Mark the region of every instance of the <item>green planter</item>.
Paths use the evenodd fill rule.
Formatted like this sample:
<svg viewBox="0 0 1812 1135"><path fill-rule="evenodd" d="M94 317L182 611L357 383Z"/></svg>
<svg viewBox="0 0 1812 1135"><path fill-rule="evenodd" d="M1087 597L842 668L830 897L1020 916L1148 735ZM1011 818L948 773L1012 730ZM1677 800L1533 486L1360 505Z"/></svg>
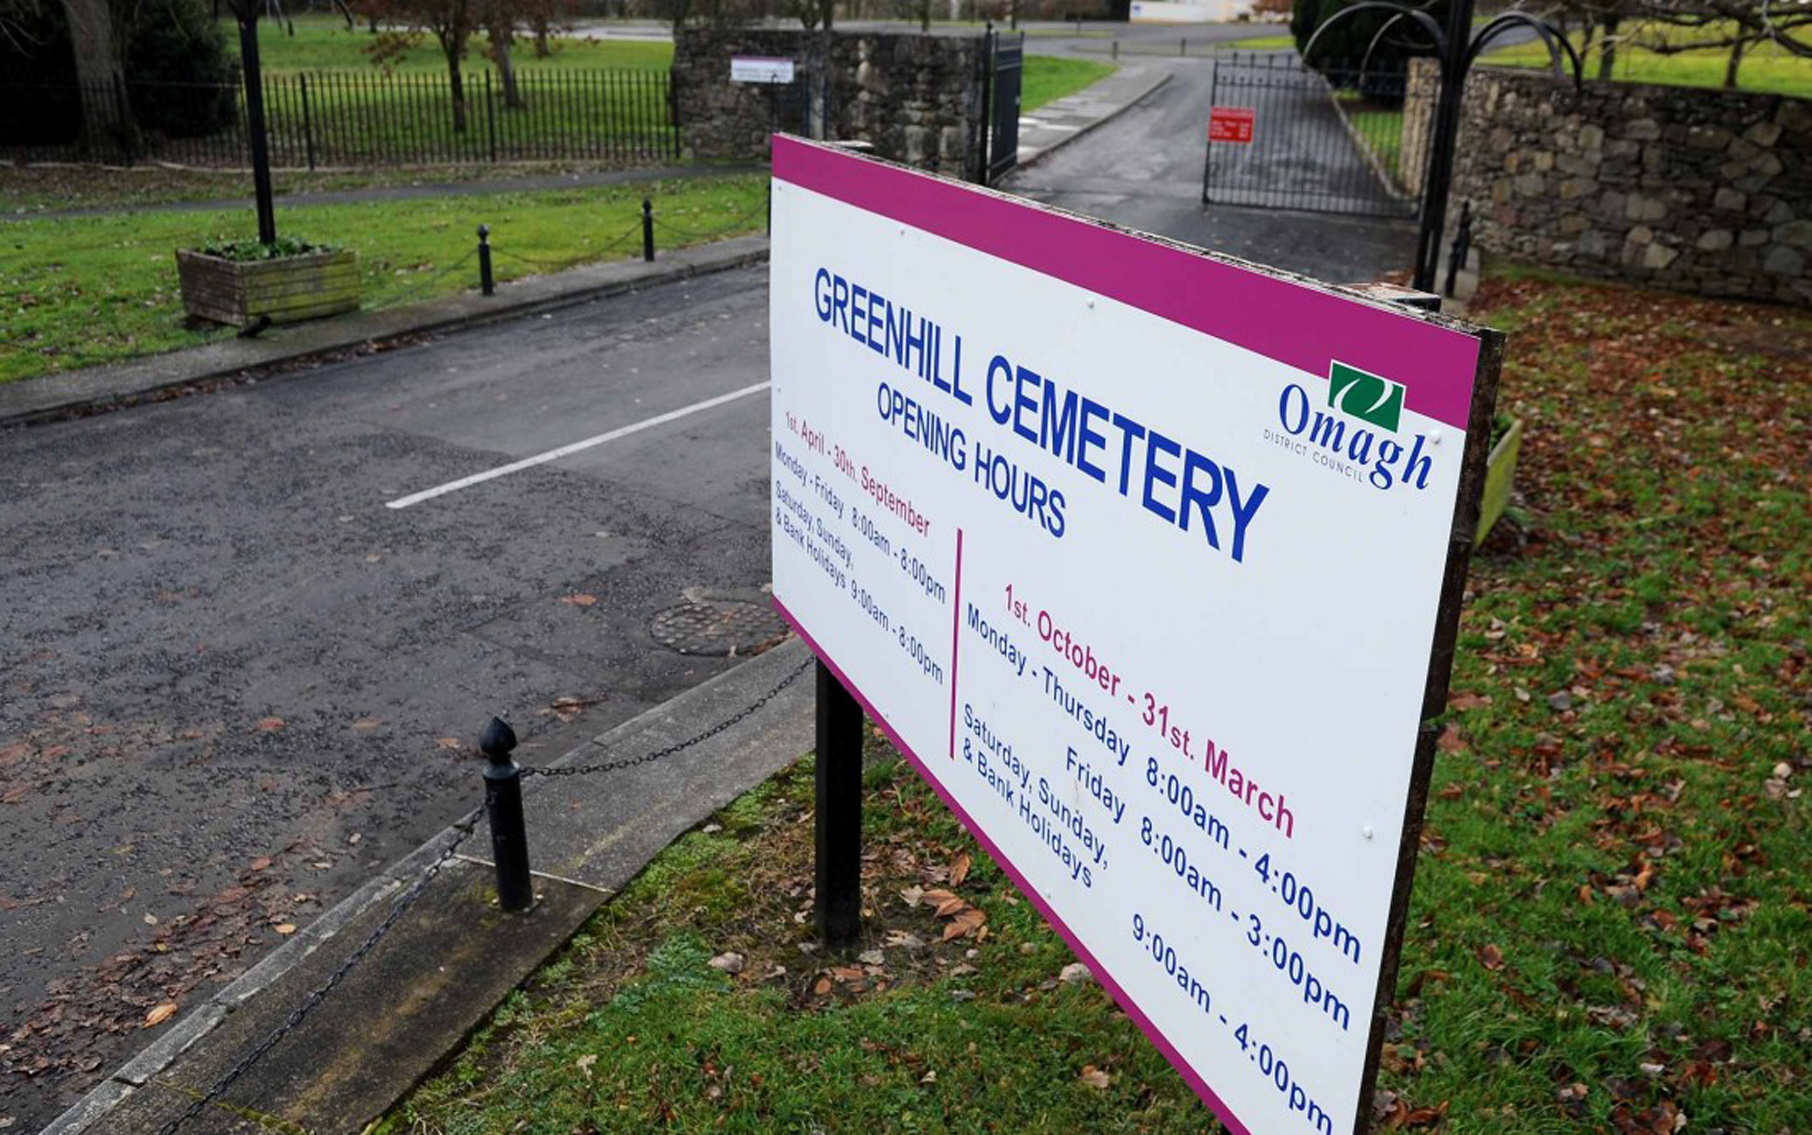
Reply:
<svg viewBox="0 0 1812 1135"><path fill-rule="evenodd" d="M1475 540L1475 547L1482 543L1505 510L1511 497L1515 469L1523 434L1523 425L1521 419L1513 419L1509 428L1493 446L1488 456L1487 469L1482 498L1479 524Z"/></svg>
<svg viewBox="0 0 1812 1135"><path fill-rule="evenodd" d="M223 323L244 326L265 315L273 322L294 322L356 310L359 305L359 279L355 252L345 249L261 260L238 261L190 250L176 250L184 308L190 315Z"/></svg>

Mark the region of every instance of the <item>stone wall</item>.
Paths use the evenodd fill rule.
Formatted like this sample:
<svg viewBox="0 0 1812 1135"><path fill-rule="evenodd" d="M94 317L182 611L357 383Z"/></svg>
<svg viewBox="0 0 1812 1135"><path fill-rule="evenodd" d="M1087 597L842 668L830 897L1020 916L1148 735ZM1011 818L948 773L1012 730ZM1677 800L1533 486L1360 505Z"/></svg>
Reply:
<svg viewBox="0 0 1812 1135"><path fill-rule="evenodd" d="M828 33L786 29L682 29L676 40L673 83L683 142L690 155L707 160L766 160L772 131L782 130L820 138L869 142L878 156L959 178L972 178L977 171L983 118L982 89L986 55L981 38L888 33ZM730 59L737 54L795 59L797 80L789 86L731 83Z"/></svg>
<svg viewBox="0 0 1812 1135"><path fill-rule="evenodd" d="M1474 202L1476 239L1483 248L1560 268L1696 293L1812 304L1812 100L1785 96L1642 84L1588 82L1582 92L1546 73L1481 67L1467 81L1453 200ZM1407 107L1405 131L1419 107Z"/></svg>

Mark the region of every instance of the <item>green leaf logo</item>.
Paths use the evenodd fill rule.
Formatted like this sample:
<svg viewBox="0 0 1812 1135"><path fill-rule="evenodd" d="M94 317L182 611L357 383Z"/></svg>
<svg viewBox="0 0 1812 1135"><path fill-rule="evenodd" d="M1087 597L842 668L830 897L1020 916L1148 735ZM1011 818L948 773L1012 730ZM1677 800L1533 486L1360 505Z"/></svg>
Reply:
<svg viewBox="0 0 1812 1135"><path fill-rule="evenodd" d="M1331 363L1329 382L1329 405L1343 413L1392 432L1397 432L1404 403L1405 386L1336 361Z"/></svg>

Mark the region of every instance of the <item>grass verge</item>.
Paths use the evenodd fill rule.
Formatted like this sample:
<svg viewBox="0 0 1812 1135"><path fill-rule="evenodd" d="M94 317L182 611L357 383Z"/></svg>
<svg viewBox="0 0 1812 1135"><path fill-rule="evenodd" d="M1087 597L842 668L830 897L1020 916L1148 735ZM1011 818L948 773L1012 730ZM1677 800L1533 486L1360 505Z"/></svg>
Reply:
<svg viewBox="0 0 1812 1135"><path fill-rule="evenodd" d="M374 38L363 23L349 31L337 16L310 14L294 18L295 35L289 35L281 21L267 20L259 22L259 52L263 67L273 72L332 70L376 71L368 52ZM618 69L666 72L672 63L672 41L616 39L576 36L556 36L551 39L552 52L546 57L535 56L532 37L518 37L511 58L516 68L543 71ZM398 72L446 74L446 60L433 36L425 34L393 64ZM483 35L475 35L462 68L472 74L489 67ZM230 48L237 54L237 25L229 18L222 23Z"/></svg>
<svg viewBox="0 0 1812 1135"><path fill-rule="evenodd" d="M1618 81L1717 88L1723 85L1729 51L1719 49L1670 54L1658 54L1651 46L1669 41L1690 42L1719 38L1718 25L1714 23L1706 28L1692 32L1689 40L1683 30L1660 27L1641 30L1617 49L1612 78ZM1794 56L1778 44L1766 43L1747 49L1738 71L1738 89L1812 98L1812 59ZM1551 57L1543 43L1531 42L1488 52L1481 60L1489 64L1521 67L1547 68ZM1586 73L1590 78L1598 75L1598 54L1594 49L1586 60ZM1583 33L1573 33L1568 37L1577 50L1584 45Z"/></svg>
<svg viewBox="0 0 1812 1135"><path fill-rule="evenodd" d="M477 284L476 266L440 275L475 248L477 224L490 225L499 281L638 252L640 203L644 195L655 201L658 247L672 249L763 228L766 179L745 176L637 184L620 187L279 208L280 232L358 251L365 307L463 291ZM0 271L0 303L5 303L8 334L0 349L0 382L209 342L232 332L212 325L192 326L182 312L173 249L246 236L254 227L249 208L226 212L145 213L0 221L0 241L10 248Z"/></svg>
<svg viewBox="0 0 1812 1135"><path fill-rule="evenodd" d="M130 208L210 201L250 201L254 192L250 172L182 168L141 164L128 168L63 165L0 167L0 187L8 211L0 214L0 224L10 218L64 210ZM293 194L372 188L411 187L622 170L621 164L564 162L550 163L442 165L308 171L275 169L271 175L279 209L287 208L281 197Z"/></svg>
<svg viewBox="0 0 1812 1135"><path fill-rule="evenodd" d="M1024 69L1022 73L1021 112L1031 112L1057 99L1079 91L1117 71L1115 65L1076 58L1032 55L1024 56Z"/></svg>
<svg viewBox="0 0 1812 1135"><path fill-rule="evenodd" d="M1806 794L1812 529L1803 441L1812 422L1812 316L1525 274L1489 278L1473 310L1513 334L1500 404L1526 421L1520 503L1475 562L1382 1073L1377 1120L1384 1129L1528 1135L1718 1131L1781 1135L1812 1130L1812 974L1802 947L1812 936ZM803 763L764 784L665 852L382 1124L391 1135L608 1132L1202 1132L1215 1127L1189 1090L1097 986L1068 970L1072 957L906 765L870 736L864 874L867 940L854 958L826 958L811 949L811 773ZM939 888L958 900L949 919L934 915Z"/></svg>

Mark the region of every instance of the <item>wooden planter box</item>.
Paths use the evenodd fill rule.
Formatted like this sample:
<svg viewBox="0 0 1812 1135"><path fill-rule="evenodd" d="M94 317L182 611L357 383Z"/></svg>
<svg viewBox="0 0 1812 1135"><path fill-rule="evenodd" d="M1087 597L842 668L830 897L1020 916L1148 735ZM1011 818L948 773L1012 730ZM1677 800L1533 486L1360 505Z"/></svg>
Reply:
<svg viewBox="0 0 1812 1135"><path fill-rule="evenodd" d="M176 251L184 307L190 315L242 327L265 315L273 322L299 321L355 310L359 307L359 280L355 252L343 250L256 261L235 261L188 250Z"/></svg>
<svg viewBox="0 0 1812 1135"><path fill-rule="evenodd" d="M1496 522L1506 509L1512 492L1514 473L1523 434L1523 425L1521 419L1515 419L1508 430L1496 443L1488 456L1486 477L1482 495L1479 525L1475 539L1475 547L1483 542Z"/></svg>

